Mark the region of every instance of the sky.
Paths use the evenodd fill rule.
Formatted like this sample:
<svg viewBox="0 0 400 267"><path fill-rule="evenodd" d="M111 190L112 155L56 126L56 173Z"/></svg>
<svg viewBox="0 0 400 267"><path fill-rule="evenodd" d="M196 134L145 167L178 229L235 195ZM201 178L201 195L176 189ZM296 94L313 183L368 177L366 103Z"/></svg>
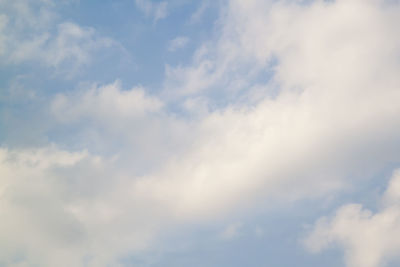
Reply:
<svg viewBox="0 0 400 267"><path fill-rule="evenodd" d="M0 0L0 267L112 267L204 267L286 267L394 267L400 264L400 34L400 2L396 0L168 0Z"/></svg>

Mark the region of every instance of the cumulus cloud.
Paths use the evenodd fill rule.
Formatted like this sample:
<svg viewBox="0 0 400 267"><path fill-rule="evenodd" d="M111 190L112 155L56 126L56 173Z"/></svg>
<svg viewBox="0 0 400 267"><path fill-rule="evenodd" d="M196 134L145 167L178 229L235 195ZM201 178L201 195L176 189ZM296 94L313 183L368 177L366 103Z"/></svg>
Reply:
<svg viewBox="0 0 400 267"><path fill-rule="evenodd" d="M313 231L305 242L306 246L313 252L318 252L336 244L344 250L347 266L352 267L371 267L386 266L387 263L393 260L400 260L399 254L400 248L399 233L400 235L400 192L398 184L400 183L400 171L396 170L383 197L383 204L380 209L375 212L365 209L359 204L348 204L338 209L332 218L322 218L317 221Z"/></svg>
<svg viewBox="0 0 400 267"><path fill-rule="evenodd" d="M152 169L170 156L182 153L193 135L190 129L192 125L185 120L179 119L174 114L170 114L166 105L159 97L153 94L148 94L146 88L140 86L129 89L124 89L119 81L109 84L99 85L95 84L82 86L68 92L56 95L50 102L48 109L53 120L52 130L61 136L60 140L80 149L87 149L109 155L117 155L121 160L141 172L145 169ZM69 133L63 136L63 132Z"/></svg>
<svg viewBox="0 0 400 267"><path fill-rule="evenodd" d="M316 1L306 5L293 2L288 3L257 1L230 1L227 11L223 13L221 37L197 51L192 66L168 69L166 73L184 79L183 84L175 83L168 90L177 90L187 97L211 94L208 102L220 104L215 111L205 116L198 125L201 133L194 147L180 160L168 166L164 172L150 178L146 183L150 190L165 196L165 202L180 195L186 200L180 206L189 212L198 211L211 211L208 207L218 208L251 198L256 189L268 194L288 192L307 195L319 191L314 189L340 186L341 178L367 164L371 170L391 160L396 161L399 155L393 148L399 146L398 102L400 98L398 73L400 68L398 59L400 43L394 21L398 20L399 8L376 1ZM270 60L276 61L267 83L259 81L260 70L270 69ZM222 106L218 101L217 90L222 90ZM254 92L259 97L253 102Z"/></svg>
<svg viewBox="0 0 400 267"><path fill-rule="evenodd" d="M353 80L359 82L368 77L366 72L371 72L389 74L380 69L372 69L382 65L388 68L396 68L397 63L390 55L395 52L400 39L391 32L397 20L398 8L396 4L386 4L382 1L314 1L308 4L301 4L291 1L284 3L269 1L239 1L230 1L222 15L224 21L219 29L219 37L203 45L194 56L190 66L167 67L167 84L182 94L196 94L209 90L221 90L232 95L236 95L243 90L249 91L261 74L265 79L272 75L265 72L269 69L272 73L273 81L279 82L282 88L303 88L318 87L321 89L334 86L344 88ZM358 45L362 43L366 44L360 49ZM385 38L390 38L391 42L385 42ZM349 62L345 66L341 62ZM352 72L344 70L343 67Z"/></svg>

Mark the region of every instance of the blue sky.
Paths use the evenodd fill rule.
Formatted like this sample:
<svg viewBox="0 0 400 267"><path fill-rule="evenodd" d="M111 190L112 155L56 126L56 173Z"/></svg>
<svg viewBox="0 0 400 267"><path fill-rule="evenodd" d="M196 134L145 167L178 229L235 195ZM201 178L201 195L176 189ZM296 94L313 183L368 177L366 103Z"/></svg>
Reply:
<svg viewBox="0 0 400 267"><path fill-rule="evenodd" d="M397 266L400 260L400 40L398 32L400 9L398 1L376 0L297 1L249 0L192 1L188 0L155 1L149 0L31 0L0 0L0 266L141 266L145 267L230 266L321 266L368 267Z"/></svg>

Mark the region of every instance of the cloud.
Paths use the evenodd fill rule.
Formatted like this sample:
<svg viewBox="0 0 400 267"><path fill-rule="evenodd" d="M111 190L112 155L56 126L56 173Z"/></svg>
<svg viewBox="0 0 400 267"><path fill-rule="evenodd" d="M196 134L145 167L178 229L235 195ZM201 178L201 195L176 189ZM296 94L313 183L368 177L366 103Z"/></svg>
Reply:
<svg viewBox="0 0 400 267"><path fill-rule="evenodd" d="M168 3L164 1L156 3L155 3L150 0L135 0L136 5L146 16L151 17L153 18L154 22L156 22L161 19L167 17L168 13L167 6L168 8Z"/></svg>
<svg viewBox="0 0 400 267"><path fill-rule="evenodd" d="M183 48L187 45L190 40L188 37L183 36L179 36L169 42L168 46L168 50L171 52L174 52L179 49Z"/></svg>
<svg viewBox="0 0 400 267"><path fill-rule="evenodd" d="M90 118L100 123L102 122L111 123L116 117L120 120L129 120L129 118L141 117L149 113L154 113L159 111L162 107L163 103L155 97L148 96L143 88L139 87L128 90L122 90L119 81L101 87L93 86L87 90L80 90L73 94L68 95L60 94L56 96L51 105L52 112L60 121L72 121L79 120L83 118Z"/></svg>
<svg viewBox="0 0 400 267"><path fill-rule="evenodd" d="M290 195L289 191L297 197L310 195L320 190L338 187L346 176L363 166L371 167L364 172L370 173L391 161L398 161L398 154L392 147L399 147L399 108L398 73L400 69L398 58L400 45L394 21L398 20L399 6L388 6L378 1L340 1L334 2L316 1L306 5L293 2L285 3L258 1L231 1L221 20L221 37L207 43L196 52L191 66L167 69L167 79L177 78L172 84L167 80L167 92L176 94L183 99L200 96L207 97L211 112L198 123L199 135L194 146L179 160L145 182L149 188L149 194L163 195L166 201L182 196L181 213L212 213L211 205L216 213L224 207L231 207L252 198L257 190L265 194ZM268 76L267 82L259 75Z"/></svg>
<svg viewBox="0 0 400 267"><path fill-rule="evenodd" d="M46 30L49 26L56 18L56 14L53 8L55 3L51 0L38 0L34 1L20 0L13 1L1 1L0 4L3 12L7 15L9 15L10 23L12 28L16 34L22 34L27 27L32 31Z"/></svg>
<svg viewBox="0 0 400 267"><path fill-rule="evenodd" d="M19 63L30 60L41 62L50 67L58 67L69 63L75 68L90 62L91 56L94 51L100 48L109 47L113 45L113 41L111 39L107 38L96 37L95 32L93 28L82 28L76 24L67 22L58 25L57 33L53 36L47 33L37 36L30 40L16 45L9 58L12 63Z"/></svg>
<svg viewBox="0 0 400 267"><path fill-rule="evenodd" d="M177 90L179 94L190 95L219 90L234 96L239 95L243 90L248 91L260 77L273 76L273 81L279 82L282 89L295 87L307 88L311 85L322 88L335 85L345 88L344 84L336 84L340 82L349 83L351 79L349 72L344 71L341 62L348 61L352 64L345 67L355 72L352 78L357 81L375 66L397 64L388 55L395 52L399 39L391 34L396 18L397 6L388 7L380 1L368 1L364 3L358 1L342 2L315 1L307 5L297 4L293 1L286 3L279 3L271 1L230 1L222 15L222 25L218 30L218 37L201 46L193 58L192 64L188 66L169 67L166 72L169 78L166 83L169 90ZM360 50L358 44L365 41L369 43ZM385 38L392 38L391 43L384 42ZM362 64L368 62L367 68ZM317 28L314 23L320 23ZM378 74L380 70L374 70ZM270 69L271 73L265 72ZM385 19L380 18L387 15Z"/></svg>
<svg viewBox="0 0 400 267"><path fill-rule="evenodd" d="M70 74L76 72L80 66L89 64L92 56L95 51L115 45L115 41L109 38L99 36L93 27L82 27L72 22L60 22L56 19L57 15L53 10L53 2L49 1L39 1L35 2L18 0L11 3L0 3L7 13L5 14L0 14L0 54L3 58L3 64L20 64L26 62L37 62L45 66L54 68Z"/></svg>
<svg viewBox="0 0 400 267"><path fill-rule="evenodd" d="M78 253L83 236L83 230L77 222L65 210L65 194L61 187L62 181L56 179L52 173L58 170L67 169L88 157L87 153L83 152L77 153L71 153L58 150L52 147L36 150L12 151L5 149L0 149L0 179L1 183L0 196L1 201L0 212L3 218L0 230L0 253L1 263L7 266L15 266L19 264L38 264L44 266L50 266L61 262L65 267L69 264L77 265L76 257L71 258L68 256ZM48 255L46 258L40 255Z"/></svg>
<svg viewBox="0 0 400 267"><path fill-rule="evenodd" d="M197 8L193 14L191 15L190 20L191 23L196 23L200 21L208 9L212 6L213 2L208 0L204 0L203 2L202 0L200 4Z"/></svg>
<svg viewBox="0 0 400 267"><path fill-rule="evenodd" d="M0 150L0 200L0 213L3 218L0 230L0 263L9 266L27 265L52 266L102 266L117 265L121 257L128 253L145 249L154 235L164 223L162 202L159 207L152 207L152 203L129 194L133 177L126 178L126 173L121 176L119 167L113 164L113 159L108 160L92 155L85 151L79 152L67 152L53 146L38 149Z"/></svg>
<svg viewBox="0 0 400 267"><path fill-rule="evenodd" d="M214 39L207 41L196 52L190 65L169 67L163 92L150 95L143 86L126 90L118 83L90 86L49 98L50 105L44 107L54 120L45 135L50 138L57 135L57 149L28 151L2 150L1 178L7 186L2 189L3 211L8 221L0 231L0 236L12 241L6 250L1 250L8 264L21 254L26 262L42 266L61 266L56 260L63 257L66 266L103 266L117 264L120 258L147 248L156 242L158 234L177 230L185 223L204 223L225 218L229 215L263 203L294 201L305 198L319 198L350 183L356 183L388 163L398 162L400 154L399 57L400 39L397 28L400 10L398 4L383 4L379 1L316 1L306 4L295 1L247 1L231 0L221 14ZM74 40L67 55L78 57L82 54L74 45L76 40L92 40L95 33L72 24L63 24L55 35ZM21 222L22 235L12 240L14 222ZM51 49L53 43L45 36L36 40L38 48L47 43ZM343 214L358 214L363 212L353 206ZM66 60L68 56L52 56L53 60ZM19 200L19 195L32 197L25 201ZM201 105L188 105L201 99ZM61 156L74 160L60 161ZM42 232L51 228L51 235ZM150 14L155 6L149 5Z"/></svg>
<svg viewBox="0 0 400 267"><path fill-rule="evenodd" d="M360 204L348 204L338 209L332 218L321 218L316 223L314 229L305 242L306 246L313 252L317 252L330 247L335 243L345 251L346 265L350 267L373 267L384 266L392 260L399 260L400 242L398 238L400 231L400 191L398 185L400 182L400 172L398 169L393 175L388 188L383 197L384 204L379 210L375 212L365 209Z"/></svg>

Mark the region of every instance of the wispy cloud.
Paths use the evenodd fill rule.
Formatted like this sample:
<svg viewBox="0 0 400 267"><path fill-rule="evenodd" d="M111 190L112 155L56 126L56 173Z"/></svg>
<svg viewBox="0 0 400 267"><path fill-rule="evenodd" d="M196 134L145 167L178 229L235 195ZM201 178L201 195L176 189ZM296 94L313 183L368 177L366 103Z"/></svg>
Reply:
<svg viewBox="0 0 400 267"><path fill-rule="evenodd" d="M156 2L152 2L152 0L135 0L136 6L147 16L153 18L154 22L155 22L168 16L168 3L164 1L155 3Z"/></svg>
<svg viewBox="0 0 400 267"><path fill-rule="evenodd" d="M101 37L97 37L93 28L83 28L76 24L67 22L69 23L60 23L57 28L57 33L53 35L46 33L41 34L30 39L20 43L16 43L10 55L9 60L14 63L20 63L25 61L34 60L52 67L60 67L61 65L70 63L70 66L77 67L83 64L89 64L92 54L96 49L109 47L114 44L112 39Z"/></svg>
<svg viewBox="0 0 400 267"><path fill-rule="evenodd" d="M97 34L94 28L88 27L84 27L72 22L65 22L57 20L57 14L53 9L54 4L50 1L44 1L32 2L19 0L12 3L0 3L8 13L0 15L0 55L3 59L2 64L19 64L29 62L35 62L47 67L50 67L62 72L67 75L71 75L77 72L81 66L89 64L93 55L96 51L116 45L116 42L110 38L104 37Z"/></svg>
<svg viewBox="0 0 400 267"><path fill-rule="evenodd" d="M175 38L168 43L168 50L171 52L175 52L176 50L184 48L189 42L191 40L187 37L185 36L180 36Z"/></svg>

